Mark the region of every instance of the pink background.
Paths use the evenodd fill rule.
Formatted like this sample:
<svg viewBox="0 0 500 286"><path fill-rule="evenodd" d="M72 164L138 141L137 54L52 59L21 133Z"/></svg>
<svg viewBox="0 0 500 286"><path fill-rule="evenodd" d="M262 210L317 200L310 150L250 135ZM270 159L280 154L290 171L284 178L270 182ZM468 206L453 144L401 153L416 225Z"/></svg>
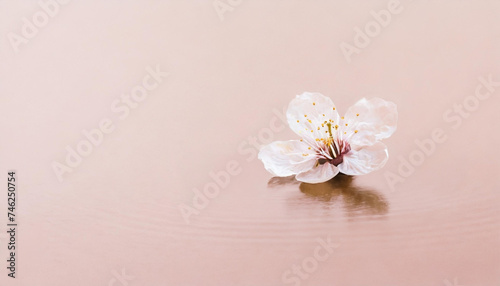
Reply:
<svg viewBox="0 0 500 286"><path fill-rule="evenodd" d="M497 285L500 281L499 150L500 87L455 129L442 115L474 94L480 76L500 80L500 1L401 1L402 11L348 63L339 46L343 42L353 45L354 27L364 28L374 18L369 12L387 9L388 1L244 1L219 17L211 1L75 1L59 6L59 12L15 53L9 39L9 32L20 35L24 17L30 19L42 9L36 1L0 1L0 136L0 179L5 182L7 170L18 170L18 279L9 279L3 261L0 265L0 285L291 285L282 280L282 273L312 254L319 238L330 237L341 246L300 285L453 285ZM355 184L371 190L320 190L320 195L293 184L267 187L270 176L259 161L238 149L250 150L249 137L259 137L276 115L295 95L306 91L316 91L332 98L341 112L362 97L375 95L398 104L399 118L398 131L387 142L391 157L384 170L356 179ZM66 146L74 147L83 140L82 130L96 129L103 118L110 118L116 128L60 183L50 164L65 161ZM208 173L223 170L229 161L236 161L242 171L187 225L178 208L183 204L192 206L193 188L201 189L212 180ZM407 158L417 148L413 141L429 138L435 128L443 129L448 138L392 192L384 176L389 172L397 173L400 157ZM110 108L113 102L142 83L148 65L171 74L123 120ZM7 260L6 233L6 191L0 191L0 261ZM297 138L287 127L273 134L273 141ZM134 278L124 283L114 280L122 269Z"/></svg>

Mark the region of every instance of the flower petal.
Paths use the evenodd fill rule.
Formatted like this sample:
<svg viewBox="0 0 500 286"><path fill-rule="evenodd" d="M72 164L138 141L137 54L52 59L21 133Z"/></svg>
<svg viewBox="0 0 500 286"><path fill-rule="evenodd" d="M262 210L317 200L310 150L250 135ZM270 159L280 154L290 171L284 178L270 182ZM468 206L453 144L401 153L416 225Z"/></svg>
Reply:
<svg viewBox="0 0 500 286"><path fill-rule="evenodd" d="M309 150L309 145L298 140L292 140L290 141L277 141L262 147L259 153L258 158L263 162L266 169L267 170L274 175L282 177L292 175L309 170L313 167L317 160L316 154L315 154ZM309 154L306 156L303 154Z"/></svg>
<svg viewBox="0 0 500 286"><path fill-rule="evenodd" d="M320 183L325 182L333 178L339 173L339 169L333 164L326 163L315 167L305 172L300 173L296 176L296 180L308 183Z"/></svg>
<svg viewBox="0 0 500 286"><path fill-rule="evenodd" d="M364 147L358 151L352 150L345 154L343 158L343 162L337 166L341 172L347 175L361 175L366 174L379 169L383 167L386 163L388 159L388 155L387 146L381 142L377 142L373 145Z"/></svg>
<svg viewBox="0 0 500 286"><path fill-rule="evenodd" d="M315 93L305 92L291 101L288 107L287 114L287 118L290 128L297 134L312 143L314 143L316 138L326 138L329 136L327 125L323 122L331 120L338 122L339 116L331 99L319 93Z"/></svg>
<svg viewBox="0 0 500 286"><path fill-rule="evenodd" d="M397 107L395 103L378 98L373 98L369 99L363 98L351 107L348 110L345 115L345 123L349 125L347 133L352 136L349 140L349 142L354 149L359 149L359 147L372 145L377 141L390 137L396 131L398 116ZM353 134L356 129L357 133Z"/></svg>

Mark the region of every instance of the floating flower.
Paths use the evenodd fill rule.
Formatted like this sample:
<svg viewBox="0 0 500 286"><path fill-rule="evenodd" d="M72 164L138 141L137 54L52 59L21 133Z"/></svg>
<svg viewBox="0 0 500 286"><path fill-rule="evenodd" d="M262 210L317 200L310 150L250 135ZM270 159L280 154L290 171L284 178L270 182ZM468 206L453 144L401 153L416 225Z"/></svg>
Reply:
<svg viewBox="0 0 500 286"><path fill-rule="evenodd" d="M394 103L378 98L362 99L348 109L344 117L340 117L331 99L319 93L312 93L306 92L293 99L289 105L287 112L287 118L290 128L303 139L287 141L277 141L263 147L259 153L259 158L269 172L276 176L282 177L295 175L298 181L310 183L320 183L330 180L340 172L347 175L363 175L382 168L388 160L387 146L379 141L389 137L396 131L397 117L397 108Z"/></svg>

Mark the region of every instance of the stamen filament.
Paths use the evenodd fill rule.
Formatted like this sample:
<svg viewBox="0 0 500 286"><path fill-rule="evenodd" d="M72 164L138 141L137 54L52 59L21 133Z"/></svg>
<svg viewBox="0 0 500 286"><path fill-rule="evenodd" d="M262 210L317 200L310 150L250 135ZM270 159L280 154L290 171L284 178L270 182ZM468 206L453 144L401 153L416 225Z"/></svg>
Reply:
<svg viewBox="0 0 500 286"><path fill-rule="evenodd" d="M331 123L327 123L329 135L330 135L329 140L327 142L332 152L333 157L336 158L337 158L337 153L334 147L335 141L333 137L332 131L331 126L332 128L332 124ZM340 153L339 154L340 156Z"/></svg>
<svg viewBox="0 0 500 286"><path fill-rule="evenodd" d="M334 149L334 145L330 145L330 149L332 150L333 156L334 158L338 158L337 157L336 153Z"/></svg>

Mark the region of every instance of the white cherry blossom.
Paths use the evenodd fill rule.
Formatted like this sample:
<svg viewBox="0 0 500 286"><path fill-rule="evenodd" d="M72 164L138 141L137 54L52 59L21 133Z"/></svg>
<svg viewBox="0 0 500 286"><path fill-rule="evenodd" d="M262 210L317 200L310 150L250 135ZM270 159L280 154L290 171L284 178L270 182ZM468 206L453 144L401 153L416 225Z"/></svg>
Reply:
<svg viewBox="0 0 500 286"><path fill-rule="evenodd" d="M309 183L319 183L327 181L336 176L339 172L348 175L363 175L382 168L388 160L387 146L379 141L389 137L395 132L397 123L397 108L394 103L378 98L362 99L349 108L343 117L339 116L336 108L331 99L319 93L304 92L291 101L287 111L287 118L290 128L302 139L286 141L277 141L262 147L259 153L259 159L263 162L266 169L275 176L282 177L296 175L297 180Z"/></svg>

